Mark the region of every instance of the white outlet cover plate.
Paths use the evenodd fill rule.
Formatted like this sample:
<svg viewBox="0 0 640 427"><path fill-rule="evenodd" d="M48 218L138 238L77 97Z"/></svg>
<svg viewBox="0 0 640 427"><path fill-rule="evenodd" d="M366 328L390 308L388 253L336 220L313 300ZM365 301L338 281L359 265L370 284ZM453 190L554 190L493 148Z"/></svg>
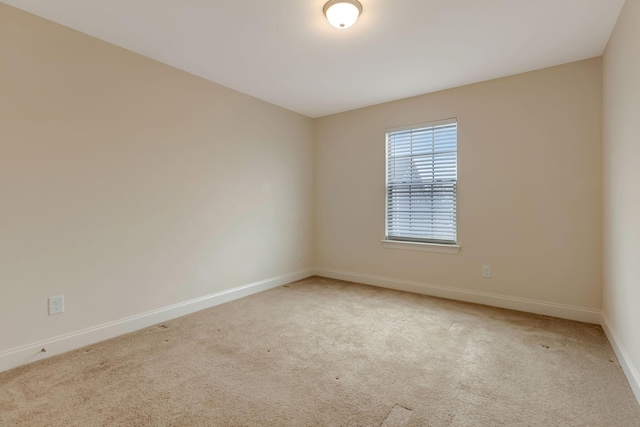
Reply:
<svg viewBox="0 0 640 427"><path fill-rule="evenodd" d="M55 296L49 298L49 315L52 315L59 314L64 312L64 296Z"/></svg>
<svg viewBox="0 0 640 427"><path fill-rule="evenodd" d="M491 266L487 265L483 265L482 268L482 276L485 278L490 278L491 276Z"/></svg>

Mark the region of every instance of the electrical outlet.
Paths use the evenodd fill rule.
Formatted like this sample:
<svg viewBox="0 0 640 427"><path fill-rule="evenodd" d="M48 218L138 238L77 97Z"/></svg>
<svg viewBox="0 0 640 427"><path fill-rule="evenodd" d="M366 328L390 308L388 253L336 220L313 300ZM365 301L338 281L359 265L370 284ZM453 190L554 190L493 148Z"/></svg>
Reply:
<svg viewBox="0 0 640 427"><path fill-rule="evenodd" d="M303 252L300 248L297 252L297 258L298 260L302 260L303 258Z"/></svg>
<svg viewBox="0 0 640 427"><path fill-rule="evenodd" d="M64 296L54 296L56 297L51 297L48 299L49 303L49 315L52 316L50 315L60 314L64 312Z"/></svg>
<svg viewBox="0 0 640 427"><path fill-rule="evenodd" d="M482 277L485 278L491 278L491 266L489 265L483 265L482 268Z"/></svg>

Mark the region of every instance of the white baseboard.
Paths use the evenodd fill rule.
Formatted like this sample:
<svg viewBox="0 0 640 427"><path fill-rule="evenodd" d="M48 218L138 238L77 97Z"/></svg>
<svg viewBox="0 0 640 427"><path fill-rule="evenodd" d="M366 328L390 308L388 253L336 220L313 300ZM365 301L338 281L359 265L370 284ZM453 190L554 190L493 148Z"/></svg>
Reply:
<svg viewBox="0 0 640 427"><path fill-rule="evenodd" d="M312 276L314 270L305 270L267 279L177 304L149 312L92 327L39 342L8 350L0 353L0 372L79 348L176 318L273 288ZM42 348L47 348L47 353L41 352Z"/></svg>
<svg viewBox="0 0 640 427"><path fill-rule="evenodd" d="M482 292L465 290L390 278L335 270L324 268L316 268L315 274L319 276L409 292L479 304L538 314L595 324L601 324L601 312L597 310L546 302Z"/></svg>
<svg viewBox="0 0 640 427"><path fill-rule="evenodd" d="M626 352L620 340L618 335L611 326L611 322L605 312L602 313L601 325L615 353L634 394L640 404L640 372Z"/></svg>

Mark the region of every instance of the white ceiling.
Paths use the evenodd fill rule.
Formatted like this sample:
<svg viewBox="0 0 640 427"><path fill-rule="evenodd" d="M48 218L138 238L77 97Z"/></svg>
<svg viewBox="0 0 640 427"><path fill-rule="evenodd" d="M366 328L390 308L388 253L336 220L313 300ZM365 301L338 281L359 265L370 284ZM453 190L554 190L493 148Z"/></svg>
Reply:
<svg viewBox="0 0 640 427"><path fill-rule="evenodd" d="M322 12L324 0L1 0L8 4L223 85L311 117L317 117L384 102L602 55L625 0L361 0L363 12L355 27L339 31L329 25Z"/></svg>

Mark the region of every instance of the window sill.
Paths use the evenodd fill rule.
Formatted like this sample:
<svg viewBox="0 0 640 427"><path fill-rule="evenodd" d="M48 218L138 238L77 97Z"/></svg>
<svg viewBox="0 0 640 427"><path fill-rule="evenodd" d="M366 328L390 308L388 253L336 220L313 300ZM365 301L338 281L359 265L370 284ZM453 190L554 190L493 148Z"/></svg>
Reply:
<svg viewBox="0 0 640 427"><path fill-rule="evenodd" d="M388 249L395 249L417 251L451 254L458 254L461 247L458 245L450 245L430 243L411 242L390 240L381 240L382 246Z"/></svg>

